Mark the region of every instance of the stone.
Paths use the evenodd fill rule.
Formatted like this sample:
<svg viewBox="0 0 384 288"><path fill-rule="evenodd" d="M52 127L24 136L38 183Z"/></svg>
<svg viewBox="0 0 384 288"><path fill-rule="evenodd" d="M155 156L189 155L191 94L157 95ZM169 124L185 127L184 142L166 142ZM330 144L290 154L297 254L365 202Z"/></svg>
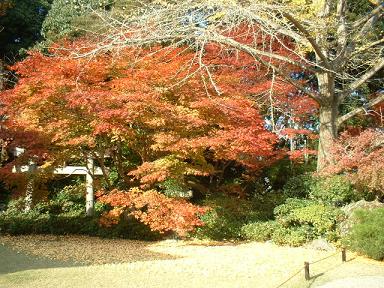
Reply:
<svg viewBox="0 0 384 288"><path fill-rule="evenodd" d="M314 239L314 240L306 244L305 247L310 249L326 251L336 251L336 247L325 239L323 238L317 238L319 239Z"/></svg>

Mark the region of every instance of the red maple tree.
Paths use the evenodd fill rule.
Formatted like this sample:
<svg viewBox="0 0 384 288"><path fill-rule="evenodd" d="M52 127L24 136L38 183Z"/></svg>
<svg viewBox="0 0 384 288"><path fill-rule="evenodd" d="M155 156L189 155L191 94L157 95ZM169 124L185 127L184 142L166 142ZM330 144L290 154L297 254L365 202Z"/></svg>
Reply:
<svg viewBox="0 0 384 288"><path fill-rule="evenodd" d="M0 100L4 105L1 112L8 116L5 123L8 128L0 133L13 134L13 145L25 147L28 152L24 157L34 157L35 161L47 167L54 167L69 159L91 154L102 168L108 186L112 189L115 184L111 182L110 171L115 171L127 187L140 186L145 189L156 188L157 184L170 179L185 182L188 177L214 175L218 168L213 163L233 162L256 172L281 157L282 153L276 149L277 136L266 129L254 96L261 89L268 89L268 72L256 67L249 54L221 51L219 46L211 45L202 53L182 47L176 50L158 47L147 50L121 49L118 54L106 53L89 58L75 58L65 49L51 57L34 51L28 58L12 67L19 75L19 82L13 89L1 92ZM174 230L181 234L201 224L196 216L205 211L182 200L169 199L155 191L136 194L131 192L116 191L99 199L115 208L101 219L104 224L113 223L128 206L137 208L133 215L155 230L162 231ZM292 90L292 86L287 86L273 92L282 94ZM71 46L86 46L79 41ZM126 199L121 203L115 203L116 198ZM34 135L29 139L23 135ZM178 210L185 214L174 214ZM110 156L111 162L103 156ZM149 210L143 212L144 205Z"/></svg>

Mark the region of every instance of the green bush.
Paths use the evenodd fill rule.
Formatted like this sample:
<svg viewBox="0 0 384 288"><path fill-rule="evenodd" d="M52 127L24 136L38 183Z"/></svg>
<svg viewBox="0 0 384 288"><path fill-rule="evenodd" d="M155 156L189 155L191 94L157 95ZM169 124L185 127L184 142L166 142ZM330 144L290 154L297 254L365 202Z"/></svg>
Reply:
<svg viewBox="0 0 384 288"><path fill-rule="evenodd" d="M299 175L290 177L287 181L283 187L283 194L284 194L286 198L307 198L308 196L314 181L311 175L309 174L302 174L304 175Z"/></svg>
<svg viewBox="0 0 384 288"><path fill-rule="evenodd" d="M267 221L265 222L255 222L244 225L241 229L241 234L242 238L246 240L257 241L265 241L270 240L273 233L275 229L276 229L281 226L275 221Z"/></svg>
<svg viewBox="0 0 384 288"><path fill-rule="evenodd" d="M108 209L108 205L97 202L95 204L95 217L87 217L85 214L85 208L84 187L78 185L66 187L53 196L50 200L37 203L29 212L24 211L25 204L23 198L11 200L8 205L8 209L0 214L0 233L5 233L14 235L25 234L81 234L106 237L117 237L133 239L145 239L149 240L158 239L160 235L151 231L147 226L133 218L125 218L116 225L107 228L99 226L99 216Z"/></svg>
<svg viewBox="0 0 384 288"><path fill-rule="evenodd" d="M311 186L309 197L312 199L331 205L338 206L342 206L349 203L358 200L362 197L358 197L358 194L350 182L345 176L341 175L334 175L334 176L323 178L318 178Z"/></svg>
<svg viewBox="0 0 384 288"><path fill-rule="evenodd" d="M277 229L274 230L271 236L273 242L280 245L286 245L293 246L295 247L300 246L307 242L309 240L313 239L313 234L311 231L311 227L305 225L303 226L295 227L291 227L289 228L281 226L277 226Z"/></svg>
<svg viewBox="0 0 384 288"><path fill-rule="evenodd" d="M354 216L356 222L352 227L349 233L344 240L344 243L353 250L357 252L365 255L376 260L384 260L384 208L377 208L370 210L359 210L355 211Z"/></svg>
<svg viewBox="0 0 384 288"><path fill-rule="evenodd" d="M209 212L202 216L201 219L205 225L196 229L196 231L191 235L199 238L206 238L216 240L241 239L241 227L245 224L252 221L253 222L263 218L262 213L264 212L254 209L252 201L225 196L227 197L213 197L206 200L201 204L213 208Z"/></svg>
<svg viewBox="0 0 384 288"><path fill-rule="evenodd" d="M339 208L309 200L304 199L288 198L285 203L275 208L275 212L276 220L284 227L290 229L290 228L305 227L305 231L311 234L307 234L307 238L312 238L320 236L330 236L334 241L338 221L342 216L343 214Z"/></svg>
<svg viewBox="0 0 384 288"><path fill-rule="evenodd" d="M24 198L17 198L19 199L14 199L9 201L6 211L2 213L6 213L10 215L17 215L22 211L23 211L25 207L25 203Z"/></svg>
<svg viewBox="0 0 384 288"><path fill-rule="evenodd" d="M177 197L175 198L182 197L189 197L190 191L190 190L183 182L176 179L168 179L163 182L159 184L159 187L162 191L167 197Z"/></svg>
<svg viewBox="0 0 384 288"><path fill-rule="evenodd" d="M311 200L294 198L287 198L284 203L276 207L275 206L274 213L275 217L281 218L287 216L291 214L293 210L309 206L314 204L317 203Z"/></svg>
<svg viewBox="0 0 384 288"><path fill-rule="evenodd" d="M205 239L220 240L239 239L241 236L241 228L244 223L244 221L236 217L231 213L227 211L223 208L216 208L208 212L200 218L204 222L204 226L197 228L193 235L195 237Z"/></svg>
<svg viewBox="0 0 384 288"><path fill-rule="evenodd" d="M84 215L76 215L76 216L65 214L56 215L48 214L38 214L34 211L30 212L16 214L0 213L0 233L3 234L19 235L26 234L54 234L58 235L71 234L80 234L93 236L112 237L117 237L131 239L140 239L151 240L158 239L160 235L151 231L147 226L134 219L125 219L115 226L109 227L101 227L98 223L98 217L88 217Z"/></svg>
<svg viewBox="0 0 384 288"><path fill-rule="evenodd" d="M271 191L264 195L255 195L250 199L251 203L251 210L247 220L250 222L256 222L259 220L266 221L270 220L274 218L274 208L284 203L285 197L281 192L277 191Z"/></svg>

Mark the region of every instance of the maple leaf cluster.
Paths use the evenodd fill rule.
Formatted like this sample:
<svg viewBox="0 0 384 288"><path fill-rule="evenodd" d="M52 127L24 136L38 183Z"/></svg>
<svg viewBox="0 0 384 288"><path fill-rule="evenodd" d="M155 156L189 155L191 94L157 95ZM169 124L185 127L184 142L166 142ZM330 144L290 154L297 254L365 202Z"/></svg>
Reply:
<svg viewBox="0 0 384 288"><path fill-rule="evenodd" d="M133 188L128 191L124 191L114 190L106 194L99 193L98 201L111 205L113 209L103 214L98 222L103 226L109 227L118 223L122 214L127 212L127 215L132 216L141 222L149 226L152 231L163 233L171 231L176 233L180 236L184 236L189 232L193 231L197 227L204 225L200 218L203 214L207 212L209 208L193 205L184 199L170 198L154 190L143 191L137 188Z"/></svg>
<svg viewBox="0 0 384 288"><path fill-rule="evenodd" d="M333 174L345 174L356 187L363 191L367 189L379 197L383 197L384 185L384 134L382 129L367 129L356 135L352 135L347 131L340 135L339 140L335 142L332 153L333 153L333 161L322 173L326 175Z"/></svg>

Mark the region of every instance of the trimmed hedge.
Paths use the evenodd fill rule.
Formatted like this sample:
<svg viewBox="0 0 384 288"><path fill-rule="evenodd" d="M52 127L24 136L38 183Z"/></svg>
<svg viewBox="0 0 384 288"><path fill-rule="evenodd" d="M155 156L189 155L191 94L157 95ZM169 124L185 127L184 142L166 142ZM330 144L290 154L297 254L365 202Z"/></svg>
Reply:
<svg viewBox="0 0 384 288"><path fill-rule="evenodd" d="M148 227L132 218L133 219L125 219L115 226L108 228L99 226L98 221L98 217L76 216L62 214L60 215L56 215L44 214L36 215L36 213L21 213L17 215L9 215L3 212L0 216L0 233L3 234L19 235L26 234L53 234L57 235L74 234L78 234L94 236L109 237L117 237L131 239L154 240L160 238L160 235L151 231Z"/></svg>

